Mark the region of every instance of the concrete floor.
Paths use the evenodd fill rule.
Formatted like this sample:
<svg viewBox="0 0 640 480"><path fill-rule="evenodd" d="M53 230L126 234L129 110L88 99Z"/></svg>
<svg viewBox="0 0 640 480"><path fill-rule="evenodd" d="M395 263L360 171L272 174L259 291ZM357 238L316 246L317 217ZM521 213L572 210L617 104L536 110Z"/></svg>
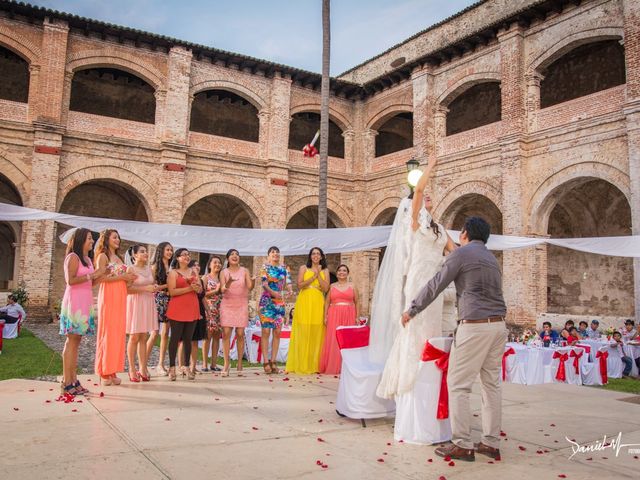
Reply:
<svg viewBox="0 0 640 480"><path fill-rule="evenodd" d="M0 478L77 479L303 479L312 478L335 479L458 479L557 479L562 473L569 479L636 479L640 477L640 459L623 447L617 456L613 450L571 456L571 447L565 436L582 444L622 433L622 443L640 443L640 404L620 401L633 395L567 385L525 386L506 384L504 390L502 462L490 463L487 457L477 456L476 463L456 462L452 467L434 454L434 447L409 445L393 442L392 419L366 421L368 426L336 416L334 404L338 380L332 376L268 376L249 369L244 378L200 374L195 382L179 379L174 384L166 378L153 378L151 383L133 384L124 379L120 387L95 387L96 376L86 375L81 379L95 394L79 403L56 402L58 384L24 380L0 381L0 430L3 448L0 457ZM480 403L479 395L472 395L476 413ZM474 418L477 435L480 418Z"/></svg>

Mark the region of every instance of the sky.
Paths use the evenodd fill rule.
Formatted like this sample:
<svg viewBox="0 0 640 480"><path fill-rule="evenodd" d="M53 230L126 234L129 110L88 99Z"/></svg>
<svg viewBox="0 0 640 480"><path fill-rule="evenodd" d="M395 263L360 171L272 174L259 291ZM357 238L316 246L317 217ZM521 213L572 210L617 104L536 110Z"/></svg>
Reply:
<svg viewBox="0 0 640 480"><path fill-rule="evenodd" d="M24 0L28 3L56 10L171 37L211 47L247 55L315 72L321 72L322 41L321 0ZM331 5L331 75L335 76L363 62L411 36L465 8L477 0L332 0Z"/></svg>

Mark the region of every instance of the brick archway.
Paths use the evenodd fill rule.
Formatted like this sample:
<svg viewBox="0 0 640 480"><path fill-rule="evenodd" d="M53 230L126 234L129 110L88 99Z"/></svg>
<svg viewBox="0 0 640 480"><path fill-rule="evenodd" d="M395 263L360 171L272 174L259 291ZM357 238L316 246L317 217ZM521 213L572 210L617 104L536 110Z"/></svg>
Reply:
<svg viewBox="0 0 640 480"><path fill-rule="evenodd" d="M390 209L397 209L401 202L402 198L398 197L390 197L386 198L373 207L373 208L367 216L366 225L375 226L376 222L382 213Z"/></svg>
<svg viewBox="0 0 640 480"><path fill-rule="evenodd" d="M329 216L337 228L343 228L353 223L352 218L343 207L336 202L328 198L327 205L329 211ZM292 217L305 208L311 206L318 206L318 195L302 197L289 205L288 204L286 217L287 219L285 223L288 224Z"/></svg>
<svg viewBox="0 0 640 480"><path fill-rule="evenodd" d="M470 88L481 83L494 82L501 82L501 73L497 72L483 72L479 73L468 75L458 81L445 90L438 98L435 105L446 107L456 98Z"/></svg>
<svg viewBox="0 0 640 480"><path fill-rule="evenodd" d="M190 87L189 94L190 98L192 98L199 93L208 90L225 90L236 94L244 98L256 107L259 112L266 108L268 104L258 93L242 84L225 80L205 80Z"/></svg>
<svg viewBox="0 0 640 480"><path fill-rule="evenodd" d="M253 228L261 228L260 218L264 217L264 209L259 201L254 194L240 185L227 182L214 181L202 184L185 193L183 204L183 209L182 216L184 216L189 208L200 200L213 195L218 195L232 198L241 204L246 210L253 225Z"/></svg>
<svg viewBox="0 0 640 480"><path fill-rule="evenodd" d="M329 112L330 119L344 132L348 130L352 129L351 124L347 118L341 113L333 108L330 107ZM291 118L294 114L299 113L307 112L320 113L320 104L302 104L291 108L290 113Z"/></svg>
<svg viewBox="0 0 640 480"><path fill-rule="evenodd" d="M470 181L455 186L448 190L442 199L436 205L433 212L434 219L440 223L445 224L453 218L451 207L458 199L464 196L476 194L485 197L493 203L499 211L502 211L502 196L500 190L487 182L479 181ZM452 218L447 217L452 216Z"/></svg>
<svg viewBox="0 0 640 480"><path fill-rule="evenodd" d="M27 201L30 189L29 187L30 181L26 173L18 165L7 158L9 156L5 149L0 148L0 170L3 176L7 178L12 184L12 185L17 191L21 198L21 201L24 206Z"/></svg>
<svg viewBox="0 0 640 480"><path fill-rule="evenodd" d="M559 194L563 187L572 184L576 184L594 179L603 180L611 184L623 193L627 200L631 205L629 179L626 173L610 165L596 162L586 162L570 166L550 176L540 184L531 198L527 207L528 229L530 233L545 235L548 230L548 225L550 214L557 203Z"/></svg>
<svg viewBox="0 0 640 480"><path fill-rule="evenodd" d="M39 60L41 57L41 49L30 41L14 31L3 26L0 26L0 44L13 51L27 61L31 67L31 65L37 65Z"/></svg>
<svg viewBox="0 0 640 480"><path fill-rule="evenodd" d="M413 113L413 105L401 103L387 106L374 114L370 118L366 123L366 128L368 129L377 130L381 126L388 120L394 116L400 113L406 112L407 113Z"/></svg>

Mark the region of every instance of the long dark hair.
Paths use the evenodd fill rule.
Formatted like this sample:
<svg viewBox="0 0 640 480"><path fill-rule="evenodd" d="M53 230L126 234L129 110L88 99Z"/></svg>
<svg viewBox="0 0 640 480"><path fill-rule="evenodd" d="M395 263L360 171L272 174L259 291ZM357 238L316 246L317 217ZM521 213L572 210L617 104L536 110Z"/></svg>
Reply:
<svg viewBox="0 0 640 480"><path fill-rule="evenodd" d="M172 259L170 265L172 269L175 269L179 267L178 258L181 256L184 251L190 251L186 248L179 248L175 250L175 251Z"/></svg>
<svg viewBox="0 0 640 480"><path fill-rule="evenodd" d="M91 234L90 230L83 228L77 228L72 234L67 244L66 255L73 253L79 257L80 261L84 267L88 267L86 259L83 252L83 246L87 238L87 234Z"/></svg>
<svg viewBox="0 0 640 480"><path fill-rule="evenodd" d="M321 256L320 265L322 269L326 269L327 267L326 257L323 251L320 247L312 247L309 252L306 264L307 269L312 267L312 263L311 256L314 250L318 250L320 252Z"/></svg>
<svg viewBox="0 0 640 480"><path fill-rule="evenodd" d="M96 268L99 255L105 253L109 257L109 240L111 236L114 232L121 238L117 230L113 229L106 229L101 232L97 242L94 247L94 261ZM120 254L118 247L114 252L116 256L122 260L122 256Z"/></svg>
<svg viewBox="0 0 640 480"><path fill-rule="evenodd" d="M155 280L159 285L163 285L167 283L167 271L165 267L163 259L164 257L164 252L167 246L171 246L173 248L170 242L161 242L157 247L155 251L154 256L152 263L152 266L155 266Z"/></svg>
<svg viewBox="0 0 640 480"><path fill-rule="evenodd" d="M429 226L432 230L435 236L438 238L442 235L441 234L438 224L433 220L433 217L431 217ZM414 195L414 191L411 191L411 192L408 196L409 199L413 199Z"/></svg>

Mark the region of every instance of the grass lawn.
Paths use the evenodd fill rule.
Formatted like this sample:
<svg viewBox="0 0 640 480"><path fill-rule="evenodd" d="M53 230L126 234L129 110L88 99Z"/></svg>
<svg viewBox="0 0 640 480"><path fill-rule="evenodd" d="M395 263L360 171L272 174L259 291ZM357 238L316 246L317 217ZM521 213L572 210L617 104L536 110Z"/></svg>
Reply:
<svg viewBox="0 0 640 480"><path fill-rule="evenodd" d="M600 387L609 390L624 392L629 393L640 394L640 379L634 378L625 378L617 379L609 378L607 385Z"/></svg>
<svg viewBox="0 0 640 480"><path fill-rule="evenodd" d="M0 356L0 380L16 378L33 378L48 375L58 375L62 373L62 359L59 353L52 350L36 337L29 330L22 328L19 338L13 339L4 339L2 353Z"/></svg>

